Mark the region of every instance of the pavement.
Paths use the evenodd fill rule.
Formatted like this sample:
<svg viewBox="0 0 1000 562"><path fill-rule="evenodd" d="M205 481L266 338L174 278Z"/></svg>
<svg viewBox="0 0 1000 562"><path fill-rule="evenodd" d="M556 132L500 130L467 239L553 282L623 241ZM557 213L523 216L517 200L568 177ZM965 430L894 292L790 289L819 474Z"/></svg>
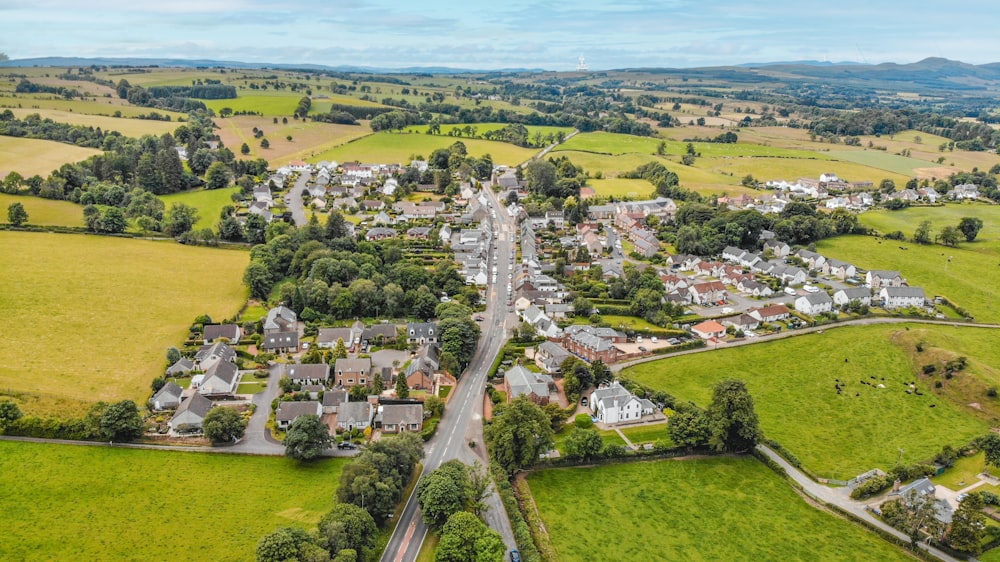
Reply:
<svg viewBox="0 0 1000 562"><path fill-rule="evenodd" d="M306 188L308 182L312 176L310 172L302 172L299 176L293 186L289 190L286 196L290 198L287 203L287 208L292 214L294 224L298 226L303 226L307 224L307 219L302 195Z"/></svg>

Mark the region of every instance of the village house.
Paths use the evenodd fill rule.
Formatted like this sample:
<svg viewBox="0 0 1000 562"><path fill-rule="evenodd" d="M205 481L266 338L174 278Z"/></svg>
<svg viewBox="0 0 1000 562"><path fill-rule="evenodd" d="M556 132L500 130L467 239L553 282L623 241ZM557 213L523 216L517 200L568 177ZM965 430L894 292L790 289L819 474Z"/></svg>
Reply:
<svg viewBox="0 0 1000 562"><path fill-rule="evenodd" d="M770 323L790 318L791 312L785 304L776 304L761 308L753 308L747 311L749 315L764 323Z"/></svg>
<svg viewBox="0 0 1000 562"><path fill-rule="evenodd" d="M263 202L253 202L248 208L248 213L260 216L268 223L272 222L274 215L268 208L268 204Z"/></svg>
<svg viewBox="0 0 1000 562"><path fill-rule="evenodd" d="M377 419L380 419L381 425L382 433L387 434L395 434L407 431L412 432L418 432L422 430L423 424L423 406L420 404L385 404L380 407L380 412Z"/></svg>
<svg viewBox="0 0 1000 562"><path fill-rule="evenodd" d="M703 305L714 305L724 303L728 297L728 292L724 284L718 280L712 282L698 283L691 286L688 290L691 299L693 303Z"/></svg>
<svg viewBox="0 0 1000 562"><path fill-rule="evenodd" d="M783 242L775 240L770 240L764 243L763 248L765 252L769 252L778 258L784 258L788 256L791 251L789 245Z"/></svg>
<svg viewBox="0 0 1000 562"><path fill-rule="evenodd" d="M239 341L242 336L241 328L236 324L221 324L217 325L204 325L204 344L211 344L220 339L225 338L228 342L235 343Z"/></svg>
<svg viewBox="0 0 1000 562"><path fill-rule="evenodd" d="M852 288L840 289L836 291L833 296L833 302L835 306L842 306L847 305L852 301L856 301L860 304L871 306L871 292L868 288L860 287L856 288Z"/></svg>
<svg viewBox="0 0 1000 562"><path fill-rule="evenodd" d="M320 328L317 333L316 342L317 346L324 349L331 349L336 347L338 341L343 341L346 348L350 349L354 345L355 339L360 336L351 328L343 327L339 328Z"/></svg>
<svg viewBox="0 0 1000 562"><path fill-rule="evenodd" d="M236 365L227 361L220 361L207 370L197 388L199 394L207 396L222 397L227 396L231 396L235 393L239 379Z"/></svg>
<svg viewBox="0 0 1000 562"><path fill-rule="evenodd" d="M284 365L284 376L288 378L294 383L298 383L304 385L324 385L329 381L330 365L321 363L319 364L288 364Z"/></svg>
<svg viewBox="0 0 1000 562"><path fill-rule="evenodd" d="M721 324L713 320L707 320L692 326L691 331L700 338L706 340L714 338L724 338L726 334L726 328Z"/></svg>
<svg viewBox="0 0 1000 562"><path fill-rule="evenodd" d="M349 398L349 392L345 389L335 389L331 390L328 390L323 393L322 404L322 410L324 414L337 413L340 405L347 402Z"/></svg>
<svg viewBox="0 0 1000 562"><path fill-rule="evenodd" d="M365 358L338 358L335 363L333 371L334 383L337 386L348 388L358 385L367 385L372 374L372 367L371 358Z"/></svg>
<svg viewBox="0 0 1000 562"><path fill-rule="evenodd" d="M504 376L504 384L508 402L520 396L528 396L532 402L543 406L549 403L550 394L557 389L551 376L531 371L522 366L518 365L507 370Z"/></svg>
<svg viewBox="0 0 1000 562"><path fill-rule="evenodd" d="M372 227L366 233L366 240L371 241L375 241L389 239L397 237L397 232L395 229L386 227Z"/></svg>
<svg viewBox="0 0 1000 562"><path fill-rule="evenodd" d="M555 374L559 372L563 361L571 356L569 352L558 344L550 341L546 341L538 345L535 352L534 361L537 367L550 374Z"/></svg>
<svg viewBox="0 0 1000 562"><path fill-rule="evenodd" d="M149 403L152 410L159 411L179 408L181 402L183 393L183 389L172 381L167 383L158 391L154 394Z"/></svg>
<svg viewBox="0 0 1000 562"><path fill-rule="evenodd" d="M297 316L295 312L285 306L280 306L269 310L263 322L263 333L267 334L279 332L296 331L297 321Z"/></svg>
<svg viewBox="0 0 1000 562"><path fill-rule="evenodd" d="M425 344L421 346L416 355L410 362L405 373L407 381L408 387L415 390L429 390L433 389L434 379L434 374L439 368L440 363L438 347L434 344Z"/></svg>
<svg viewBox="0 0 1000 562"><path fill-rule="evenodd" d="M743 330L753 330L758 328L760 324L760 321L746 313L725 318L718 320L725 326L732 326L736 329Z"/></svg>
<svg viewBox="0 0 1000 562"><path fill-rule="evenodd" d="M298 332L274 332L276 333L265 334L262 338L260 347L263 351L273 353L292 353L298 350Z"/></svg>
<svg viewBox="0 0 1000 562"><path fill-rule="evenodd" d="M866 285L871 288L894 287L900 287L905 283L899 271L885 270L870 270L866 273L865 280Z"/></svg>
<svg viewBox="0 0 1000 562"><path fill-rule="evenodd" d="M385 324L377 324L364 328L361 332L361 343L364 345L370 345L374 344L379 345L395 342L398 335L396 324L383 323Z"/></svg>
<svg viewBox="0 0 1000 562"><path fill-rule="evenodd" d="M429 343L438 343L437 323L411 323L407 325L407 343L421 345Z"/></svg>
<svg viewBox="0 0 1000 562"><path fill-rule="evenodd" d="M753 279L747 279L745 278L738 281L737 288L744 293L756 297L769 297L773 295L773 291L770 287L759 282Z"/></svg>
<svg viewBox="0 0 1000 562"><path fill-rule="evenodd" d="M231 362L235 361L236 355L236 351L223 342L217 342L211 345L201 346L194 356L194 364L200 371L208 371L220 362Z"/></svg>
<svg viewBox="0 0 1000 562"><path fill-rule="evenodd" d="M722 262L714 261L699 261L693 265L693 269L697 275L700 275L708 277L719 277L721 274L725 266Z"/></svg>
<svg viewBox="0 0 1000 562"><path fill-rule="evenodd" d="M373 405L367 401L361 402L346 402L342 403L338 406L336 425L339 430L349 431L357 429L362 430L371 426L374 410Z"/></svg>
<svg viewBox="0 0 1000 562"><path fill-rule="evenodd" d="M185 375L196 369L195 368L195 363L190 359L182 357L165 371L166 375L171 376Z"/></svg>
<svg viewBox="0 0 1000 562"><path fill-rule="evenodd" d="M963 184L955 186L950 192L949 190L948 195L951 199L958 200L976 200L979 196L979 187L973 184Z"/></svg>
<svg viewBox="0 0 1000 562"><path fill-rule="evenodd" d="M807 265L810 270L816 270L821 269L826 261L826 258L818 253L803 249L796 252L795 255Z"/></svg>
<svg viewBox="0 0 1000 562"><path fill-rule="evenodd" d="M275 413L275 420L279 429L286 429L300 417L306 415L312 415L321 416L323 412L322 404L317 401L283 401L279 403Z"/></svg>
<svg viewBox="0 0 1000 562"><path fill-rule="evenodd" d="M830 258L825 261L821 267L822 273L842 280L855 276L857 272L856 267L852 264L831 258Z"/></svg>
<svg viewBox="0 0 1000 562"><path fill-rule="evenodd" d="M181 433L197 432L201 430L203 421L205 417L214 405L212 401L202 395L194 393L181 403L168 423L169 428L174 432Z"/></svg>
<svg viewBox="0 0 1000 562"><path fill-rule="evenodd" d="M609 328L596 328L586 325L572 325L567 327L565 332L569 335L563 338L562 345L565 349L577 356L589 362L600 360L605 363L611 363L616 362L620 351L614 344L625 342L627 336Z"/></svg>
<svg viewBox="0 0 1000 562"><path fill-rule="evenodd" d="M608 385L603 385L592 392L590 396L590 407L600 422L610 425L626 422L638 422L644 416L652 415L656 409L654 404L646 399L639 399L622 386L617 380Z"/></svg>
<svg viewBox="0 0 1000 562"><path fill-rule="evenodd" d="M926 300L925 294L922 288L916 287L891 287L883 287L879 293L883 308L888 309L893 309L911 307L921 307L925 306Z"/></svg>
<svg viewBox="0 0 1000 562"><path fill-rule="evenodd" d="M811 293L797 297L794 303L795 310L808 315L817 315L826 312L832 311L832 306L833 302L829 295L824 292Z"/></svg>

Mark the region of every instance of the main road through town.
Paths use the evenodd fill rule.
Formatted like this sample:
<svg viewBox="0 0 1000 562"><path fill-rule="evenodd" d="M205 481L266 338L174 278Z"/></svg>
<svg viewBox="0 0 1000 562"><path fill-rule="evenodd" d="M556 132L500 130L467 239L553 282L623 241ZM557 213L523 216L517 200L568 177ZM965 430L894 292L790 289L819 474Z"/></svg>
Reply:
<svg viewBox="0 0 1000 562"><path fill-rule="evenodd" d="M435 436L427 444L421 477L449 460L458 459L468 464L475 462L486 465L482 426L484 391L487 374L505 342L507 329L515 325L516 318L508 304L509 296L507 285L512 283L512 258L516 251L517 232L515 219L510 217L490 189L486 187L482 191L487 195L492 221L496 249L491 251L491 268L496 265L496 275L491 274L486 296L487 307L481 323L482 334L475 354L449 399ZM412 562L416 559L428 529L423 523L415 492L408 498L394 532L381 558L382 562ZM509 550L516 548L509 519L494 489L486 500L487 508L484 518L489 526L500 533Z"/></svg>

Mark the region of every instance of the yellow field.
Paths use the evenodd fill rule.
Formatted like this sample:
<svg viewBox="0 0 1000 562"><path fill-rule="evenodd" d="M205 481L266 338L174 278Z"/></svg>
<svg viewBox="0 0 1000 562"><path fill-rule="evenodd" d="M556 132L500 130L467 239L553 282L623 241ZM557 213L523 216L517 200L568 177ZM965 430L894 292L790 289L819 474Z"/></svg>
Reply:
<svg viewBox="0 0 1000 562"><path fill-rule="evenodd" d="M0 177L4 177L12 171L16 171L26 178L37 174L44 177L63 164L81 161L93 155L100 154L98 150L78 147L73 145L52 141L0 136Z"/></svg>
<svg viewBox="0 0 1000 562"><path fill-rule="evenodd" d="M334 160L338 162L347 162L354 161L392 163L409 162L413 156L422 156L426 158L436 149L449 147L457 141L464 143L469 154L476 157L486 154L490 154L495 164L517 165L529 159L537 153L537 149L525 149L506 143L473 139L461 139L412 133L392 133L380 132L320 153L306 160L312 162L318 162L324 160Z"/></svg>
<svg viewBox="0 0 1000 562"><path fill-rule="evenodd" d="M272 122L274 118L255 116L237 116L223 119L219 118L215 119L219 134L225 145L239 155L241 146L245 141L251 150L247 158L265 158L273 167L281 166L292 160L303 160L332 149L349 141L371 133L370 129L365 123L358 126L291 120L286 124ZM253 131L254 126L263 131L270 144L268 149L260 148L260 139L254 138ZM291 142L286 139L289 135L293 137Z"/></svg>
<svg viewBox="0 0 1000 562"><path fill-rule="evenodd" d="M27 413L68 416L81 414L92 402L130 398L142 403L149 395L149 384L164 368L166 347L182 344L192 319L204 312L219 320L236 313L247 296L240 279L249 258L248 252L184 246L171 242L155 242L83 235L13 232L0 232L0 264L5 288L0 311L8 327L0 341L0 392L13 394Z"/></svg>
<svg viewBox="0 0 1000 562"><path fill-rule="evenodd" d="M18 196L0 193L0 223L7 223L7 209L10 204L17 202L21 202L29 216L28 225L46 225L79 227L84 225L82 214L83 207L68 201L60 201L28 196Z"/></svg>
<svg viewBox="0 0 1000 562"><path fill-rule="evenodd" d="M12 109L17 118L22 119L29 114L38 114L42 117L58 122L89 127L100 128L105 131L116 131L126 136L133 137L138 137L149 134L158 136L168 132L172 133L181 124L173 121L159 121L128 118L116 118L109 115L97 115L80 113L75 111L68 111L49 109L38 110L34 109Z"/></svg>
<svg viewBox="0 0 1000 562"><path fill-rule="evenodd" d="M815 160L784 158L720 158L697 158L695 167L722 174L730 174L738 181L746 175L751 174L759 181L783 179L789 181L793 181L800 177L818 178L821 173L832 172L849 181L871 181L877 185L882 179L887 178L894 180L898 186L909 180L908 176L850 162L823 160Z"/></svg>

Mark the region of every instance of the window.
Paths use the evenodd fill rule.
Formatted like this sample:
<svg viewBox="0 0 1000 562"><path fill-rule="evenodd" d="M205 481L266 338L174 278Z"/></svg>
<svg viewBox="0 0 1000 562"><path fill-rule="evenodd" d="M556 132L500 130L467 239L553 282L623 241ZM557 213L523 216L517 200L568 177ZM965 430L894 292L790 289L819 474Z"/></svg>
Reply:
<svg viewBox="0 0 1000 562"><path fill-rule="evenodd" d="M362 385L366 384L366 379L363 379L363 378L359 380L359 384L363 384Z"/></svg>
<svg viewBox="0 0 1000 562"><path fill-rule="evenodd" d="M352 384L354 383L354 379L349 379L347 380L348 384Z"/></svg>

